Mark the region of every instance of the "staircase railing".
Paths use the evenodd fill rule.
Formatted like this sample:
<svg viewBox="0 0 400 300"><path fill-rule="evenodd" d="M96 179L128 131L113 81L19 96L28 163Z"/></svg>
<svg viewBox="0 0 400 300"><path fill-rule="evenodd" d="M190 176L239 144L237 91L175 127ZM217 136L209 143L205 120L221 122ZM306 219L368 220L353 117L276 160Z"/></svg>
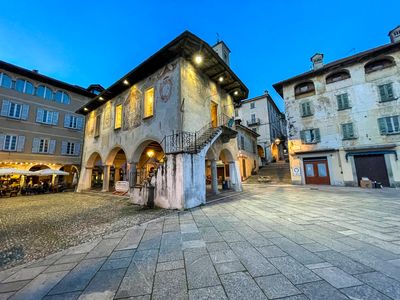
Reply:
<svg viewBox="0 0 400 300"><path fill-rule="evenodd" d="M173 134L165 136L161 143L164 147L164 151L166 154L173 153L195 153L199 151L202 147L205 142L214 134L216 130L223 126L231 128L234 128L234 119L224 114L219 114L215 120L211 121L206 124L196 132L180 131L174 132Z"/></svg>

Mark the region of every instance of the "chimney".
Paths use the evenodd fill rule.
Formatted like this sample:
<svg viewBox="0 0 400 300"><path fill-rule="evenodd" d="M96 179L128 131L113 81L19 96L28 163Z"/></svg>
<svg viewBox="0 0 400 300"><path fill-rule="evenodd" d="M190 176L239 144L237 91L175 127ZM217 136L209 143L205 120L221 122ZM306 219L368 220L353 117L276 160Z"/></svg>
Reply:
<svg viewBox="0 0 400 300"><path fill-rule="evenodd" d="M389 32L389 34L388 34L390 38L391 42L391 43L395 43L400 41L400 25L398 26Z"/></svg>
<svg viewBox="0 0 400 300"><path fill-rule="evenodd" d="M228 66L230 65L229 60L230 62L230 52L231 52L227 46L223 41L218 41L212 48L223 60Z"/></svg>
<svg viewBox="0 0 400 300"><path fill-rule="evenodd" d="M312 63L313 67L313 70L316 70L322 68L324 64L323 63L323 57L324 55L320 53L315 53L311 58Z"/></svg>

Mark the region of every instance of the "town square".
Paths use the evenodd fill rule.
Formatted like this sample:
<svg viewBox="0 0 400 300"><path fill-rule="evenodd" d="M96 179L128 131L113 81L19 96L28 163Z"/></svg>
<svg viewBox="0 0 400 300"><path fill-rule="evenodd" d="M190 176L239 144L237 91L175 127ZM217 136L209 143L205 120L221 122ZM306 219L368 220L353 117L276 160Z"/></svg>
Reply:
<svg viewBox="0 0 400 300"><path fill-rule="evenodd" d="M384 9L396 5L395 1L385 1L378 7L359 1L330 4L313 1L229 1L196 3L191 1L107 2L43 2L5 3L0 18L0 122L0 299L392 299L400 299L400 23L394 10Z"/></svg>

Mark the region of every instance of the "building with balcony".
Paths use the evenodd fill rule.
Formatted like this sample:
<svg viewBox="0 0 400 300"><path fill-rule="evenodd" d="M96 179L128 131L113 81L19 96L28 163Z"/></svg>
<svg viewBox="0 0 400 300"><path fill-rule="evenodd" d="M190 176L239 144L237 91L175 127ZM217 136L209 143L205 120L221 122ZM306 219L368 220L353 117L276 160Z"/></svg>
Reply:
<svg viewBox="0 0 400 300"><path fill-rule="evenodd" d="M289 152L292 182L296 184L322 184L358 186L363 177L390 187L400 186L400 163L398 158L400 139L400 27L389 32L391 43L377 47L327 64L323 64L323 55L318 53L311 58L313 65L312 70L275 84L274 88L284 98L288 125Z"/></svg>
<svg viewBox="0 0 400 300"><path fill-rule="evenodd" d="M214 48L190 32L186 31L102 92L77 111L86 117L86 130L82 162L82 173L78 187L79 191L98 188L104 191L113 190L117 184L125 183L133 203L158 206L165 208L181 209L193 207L205 203L207 191L214 194L218 193L222 185L228 182L230 187L235 190L241 190L238 156L234 118L234 104L247 97L248 90L229 66L229 50L223 42L219 42Z"/></svg>
<svg viewBox="0 0 400 300"><path fill-rule="evenodd" d="M286 137L286 123L284 114L280 112L278 108L270 95L266 92L265 94L257 97L241 101L235 110L235 118L242 120L241 124L246 126L257 133L258 133L257 143L258 153L261 159L261 164L264 165L270 162L284 160L284 156Z"/></svg>
<svg viewBox="0 0 400 300"><path fill-rule="evenodd" d="M37 70L31 71L5 62L0 60L0 103L1 107L0 118L0 168L7 167L33 171L48 168L67 171L71 175L64 178L66 184L71 186L74 174L79 170L84 129L84 117L75 113L77 109L89 101L93 94L86 89L51 78L41 74Z"/></svg>

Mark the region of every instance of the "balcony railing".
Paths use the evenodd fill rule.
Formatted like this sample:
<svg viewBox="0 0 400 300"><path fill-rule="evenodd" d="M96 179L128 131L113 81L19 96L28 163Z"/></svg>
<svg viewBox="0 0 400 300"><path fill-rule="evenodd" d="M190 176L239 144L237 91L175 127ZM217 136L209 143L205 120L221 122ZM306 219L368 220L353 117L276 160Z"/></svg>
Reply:
<svg viewBox="0 0 400 300"><path fill-rule="evenodd" d="M258 125L260 124L260 120L259 118L255 118L247 121L247 126Z"/></svg>

